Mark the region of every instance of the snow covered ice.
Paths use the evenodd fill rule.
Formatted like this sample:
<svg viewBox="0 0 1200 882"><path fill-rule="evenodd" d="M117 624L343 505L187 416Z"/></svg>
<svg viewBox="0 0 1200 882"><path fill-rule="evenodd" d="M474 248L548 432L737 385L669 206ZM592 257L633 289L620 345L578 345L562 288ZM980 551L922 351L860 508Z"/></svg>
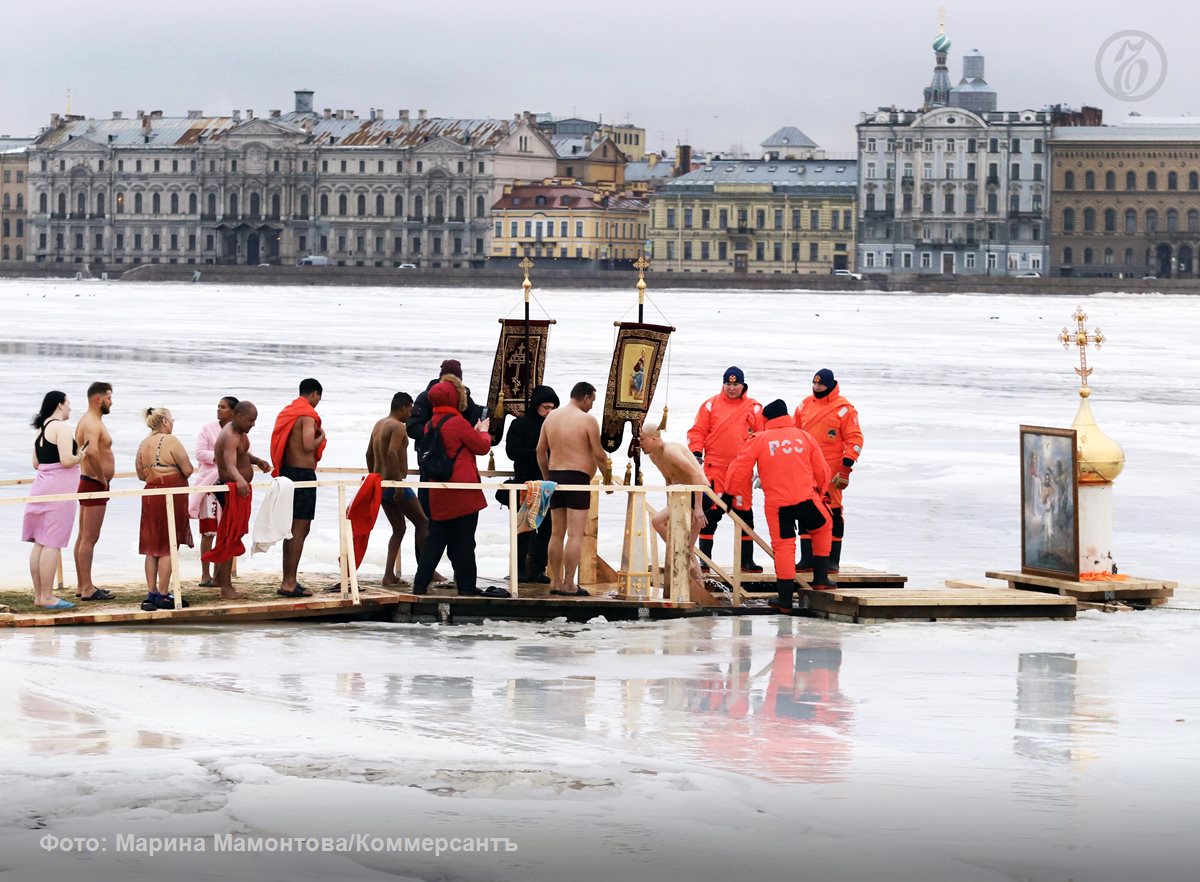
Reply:
<svg viewBox="0 0 1200 882"><path fill-rule="evenodd" d="M1197 372L1186 353L1200 310L1197 298L1117 295L1083 298L658 291L653 302L678 329L651 415L670 405L668 438L680 439L729 364L742 366L754 398L799 403L815 368L832 367L864 421L866 447L847 494L847 561L905 573L915 587L1019 564L1018 424L1069 426L1076 407L1075 356L1054 341L1078 303L1112 341L1090 358L1097 422L1125 448L1128 464L1115 489L1114 547L1122 572L1182 580L1171 606L1141 613L1082 613L1077 622L846 625L765 617L633 624L336 625L0 630L0 878L27 881L240 879L701 880L1191 880L1196 875L1200 699L1195 576ZM0 281L0 361L8 393L0 403L0 479L29 475L29 419L47 389L64 388L79 414L86 384L100 378L115 385L111 427L120 470L131 469L145 405L170 406L188 446L224 393L255 400L262 417L251 439L264 452L273 416L305 375L323 381L328 466L360 466L368 431L397 389L422 389L443 357L458 357L479 399L486 387L501 314L519 314L519 290L295 288ZM332 836L362 833L437 837L508 837L519 850L481 853L114 854L115 836ZM633 285L617 292L536 291L553 318L546 378L562 394L579 378L604 385L616 319L633 317ZM136 503L112 503L97 552L97 574L110 582L137 580ZM27 546L18 541L20 506L0 506L0 585L25 586ZM480 573L500 576L508 566L503 512L493 506L480 523ZM323 493L307 565L336 571L335 493ZM39 848L44 837L107 837L109 851L88 855ZM621 511L611 496L601 524L602 554L616 556ZM384 537L377 533L363 572L379 571ZM728 525L717 531L718 561L728 557ZM246 565L277 570L278 552ZM184 550L185 579L194 579L198 561Z"/></svg>

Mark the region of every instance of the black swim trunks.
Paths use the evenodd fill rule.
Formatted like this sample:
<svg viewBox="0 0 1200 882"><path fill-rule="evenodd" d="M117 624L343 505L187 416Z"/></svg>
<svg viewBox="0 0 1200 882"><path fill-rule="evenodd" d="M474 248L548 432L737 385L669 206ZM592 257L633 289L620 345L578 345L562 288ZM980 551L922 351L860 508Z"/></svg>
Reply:
<svg viewBox="0 0 1200 882"><path fill-rule="evenodd" d="M315 514L316 488L295 488L293 502L293 520L313 520ZM295 482L316 480L316 474L313 469L303 468L297 468L285 465L281 469L281 477L285 477Z"/></svg>
<svg viewBox="0 0 1200 882"><path fill-rule="evenodd" d="M551 497L549 504L550 509L564 509L585 510L589 508L592 494L588 491L574 490L556 490ZM590 484L590 476L580 471L570 470L550 470L548 479L562 485L585 485Z"/></svg>

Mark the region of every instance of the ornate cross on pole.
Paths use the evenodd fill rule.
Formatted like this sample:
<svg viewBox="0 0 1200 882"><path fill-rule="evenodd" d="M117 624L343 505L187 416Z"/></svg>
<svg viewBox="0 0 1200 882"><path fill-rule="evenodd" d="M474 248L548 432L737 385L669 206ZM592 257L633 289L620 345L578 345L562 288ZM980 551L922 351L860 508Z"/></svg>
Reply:
<svg viewBox="0 0 1200 882"><path fill-rule="evenodd" d="M525 302L528 304L530 297L530 292L532 285L529 276L529 270L534 266L534 262L527 256L520 262L519 267L524 271L524 279L522 285L524 292Z"/></svg>
<svg viewBox="0 0 1200 882"><path fill-rule="evenodd" d="M646 285L644 277L645 270L650 267L650 263L643 254L633 265L639 271L639 278L636 286L638 290L639 298L639 323L643 318L641 311L644 304L644 300Z"/></svg>
<svg viewBox="0 0 1200 882"><path fill-rule="evenodd" d="M1086 354L1089 343L1094 344L1098 350L1106 340L1098 325L1092 333L1086 329L1087 314L1083 312L1082 307L1078 307L1072 317L1076 323L1076 330L1072 331L1065 325L1057 340L1068 350L1073 344L1079 348L1080 366L1074 369L1081 378L1083 389L1088 387L1088 376L1092 373L1092 369L1087 366Z"/></svg>

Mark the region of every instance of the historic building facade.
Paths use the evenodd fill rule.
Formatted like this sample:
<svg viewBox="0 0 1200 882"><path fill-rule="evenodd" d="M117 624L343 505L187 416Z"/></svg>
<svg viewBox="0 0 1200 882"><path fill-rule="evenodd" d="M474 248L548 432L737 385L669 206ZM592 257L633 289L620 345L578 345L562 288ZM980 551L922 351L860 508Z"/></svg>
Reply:
<svg viewBox="0 0 1200 882"><path fill-rule="evenodd" d="M167 118L156 111L128 121L116 113L112 119L55 118L29 149L29 261L100 264L175 263L291 263L308 254L324 255L340 265L389 266L412 262L424 267L481 266L490 252L490 205L516 180L539 180L554 174L557 158L550 142L525 114L509 120L430 118L421 110L414 119L403 110L393 119L374 109L366 120L349 111L312 111L312 92L298 91L294 111L255 118L252 111L214 118L195 110L183 118Z"/></svg>
<svg viewBox="0 0 1200 882"><path fill-rule="evenodd" d="M609 267L634 261L643 254L648 220L648 205L645 200L599 191L569 180L549 179L540 184L518 185L509 188L493 208L492 259L523 256L576 262L584 261Z"/></svg>
<svg viewBox="0 0 1200 882"><path fill-rule="evenodd" d="M1138 124L1054 129L1051 140L1052 181L1054 208L1051 235L1052 269L1055 275L1133 277L1151 275L1163 278L1200 276L1197 256L1200 252L1200 124L1186 119L1174 124Z"/></svg>
<svg viewBox="0 0 1200 882"><path fill-rule="evenodd" d="M933 42L936 61L931 85L924 90L924 106L918 111L887 108L861 114L858 126L859 196L858 269L864 273L917 274L1016 275L1047 271L1049 252L1049 140L1051 127L1063 113L1057 109L997 111L996 95L984 78L984 56L974 51L964 59L964 74L958 86L951 86L946 60L951 44L943 32Z"/></svg>
<svg viewBox="0 0 1200 882"><path fill-rule="evenodd" d="M28 220L28 183L26 179L28 168L27 148L33 139L18 139L0 135L0 261L23 261L28 248L27 224Z"/></svg>
<svg viewBox="0 0 1200 882"><path fill-rule="evenodd" d="M651 196L651 254L656 272L771 273L819 274L850 268L855 253L855 213L858 168L854 160L713 160L698 170L673 178Z"/></svg>

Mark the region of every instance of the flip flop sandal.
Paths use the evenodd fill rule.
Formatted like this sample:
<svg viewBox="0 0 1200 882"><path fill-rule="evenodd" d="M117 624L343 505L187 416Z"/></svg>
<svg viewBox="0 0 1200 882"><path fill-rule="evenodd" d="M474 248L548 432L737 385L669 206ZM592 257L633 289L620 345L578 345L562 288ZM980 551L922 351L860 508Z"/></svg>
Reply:
<svg viewBox="0 0 1200 882"><path fill-rule="evenodd" d="M512 594L508 590L498 586L491 586L483 590L483 596L495 598L510 598Z"/></svg>
<svg viewBox="0 0 1200 882"><path fill-rule="evenodd" d="M307 592L302 586L298 585L292 592L281 588L277 590L277 595L292 598L310 597L312 596L311 592Z"/></svg>
<svg viewBox="0 0 1200 882"><path fill-rule="evenodd" d="M117 599L115 595L106 589L97 588L92 595L79 598L84 601L104 601Z"/></svg>
<svg viewBox="0 0 1200 882"><path fill-rule="evenodd" d="M548 594L567 597L588 597L592 595L584 589L578 588L574 592L555 590L551 590Z"/></svg>

